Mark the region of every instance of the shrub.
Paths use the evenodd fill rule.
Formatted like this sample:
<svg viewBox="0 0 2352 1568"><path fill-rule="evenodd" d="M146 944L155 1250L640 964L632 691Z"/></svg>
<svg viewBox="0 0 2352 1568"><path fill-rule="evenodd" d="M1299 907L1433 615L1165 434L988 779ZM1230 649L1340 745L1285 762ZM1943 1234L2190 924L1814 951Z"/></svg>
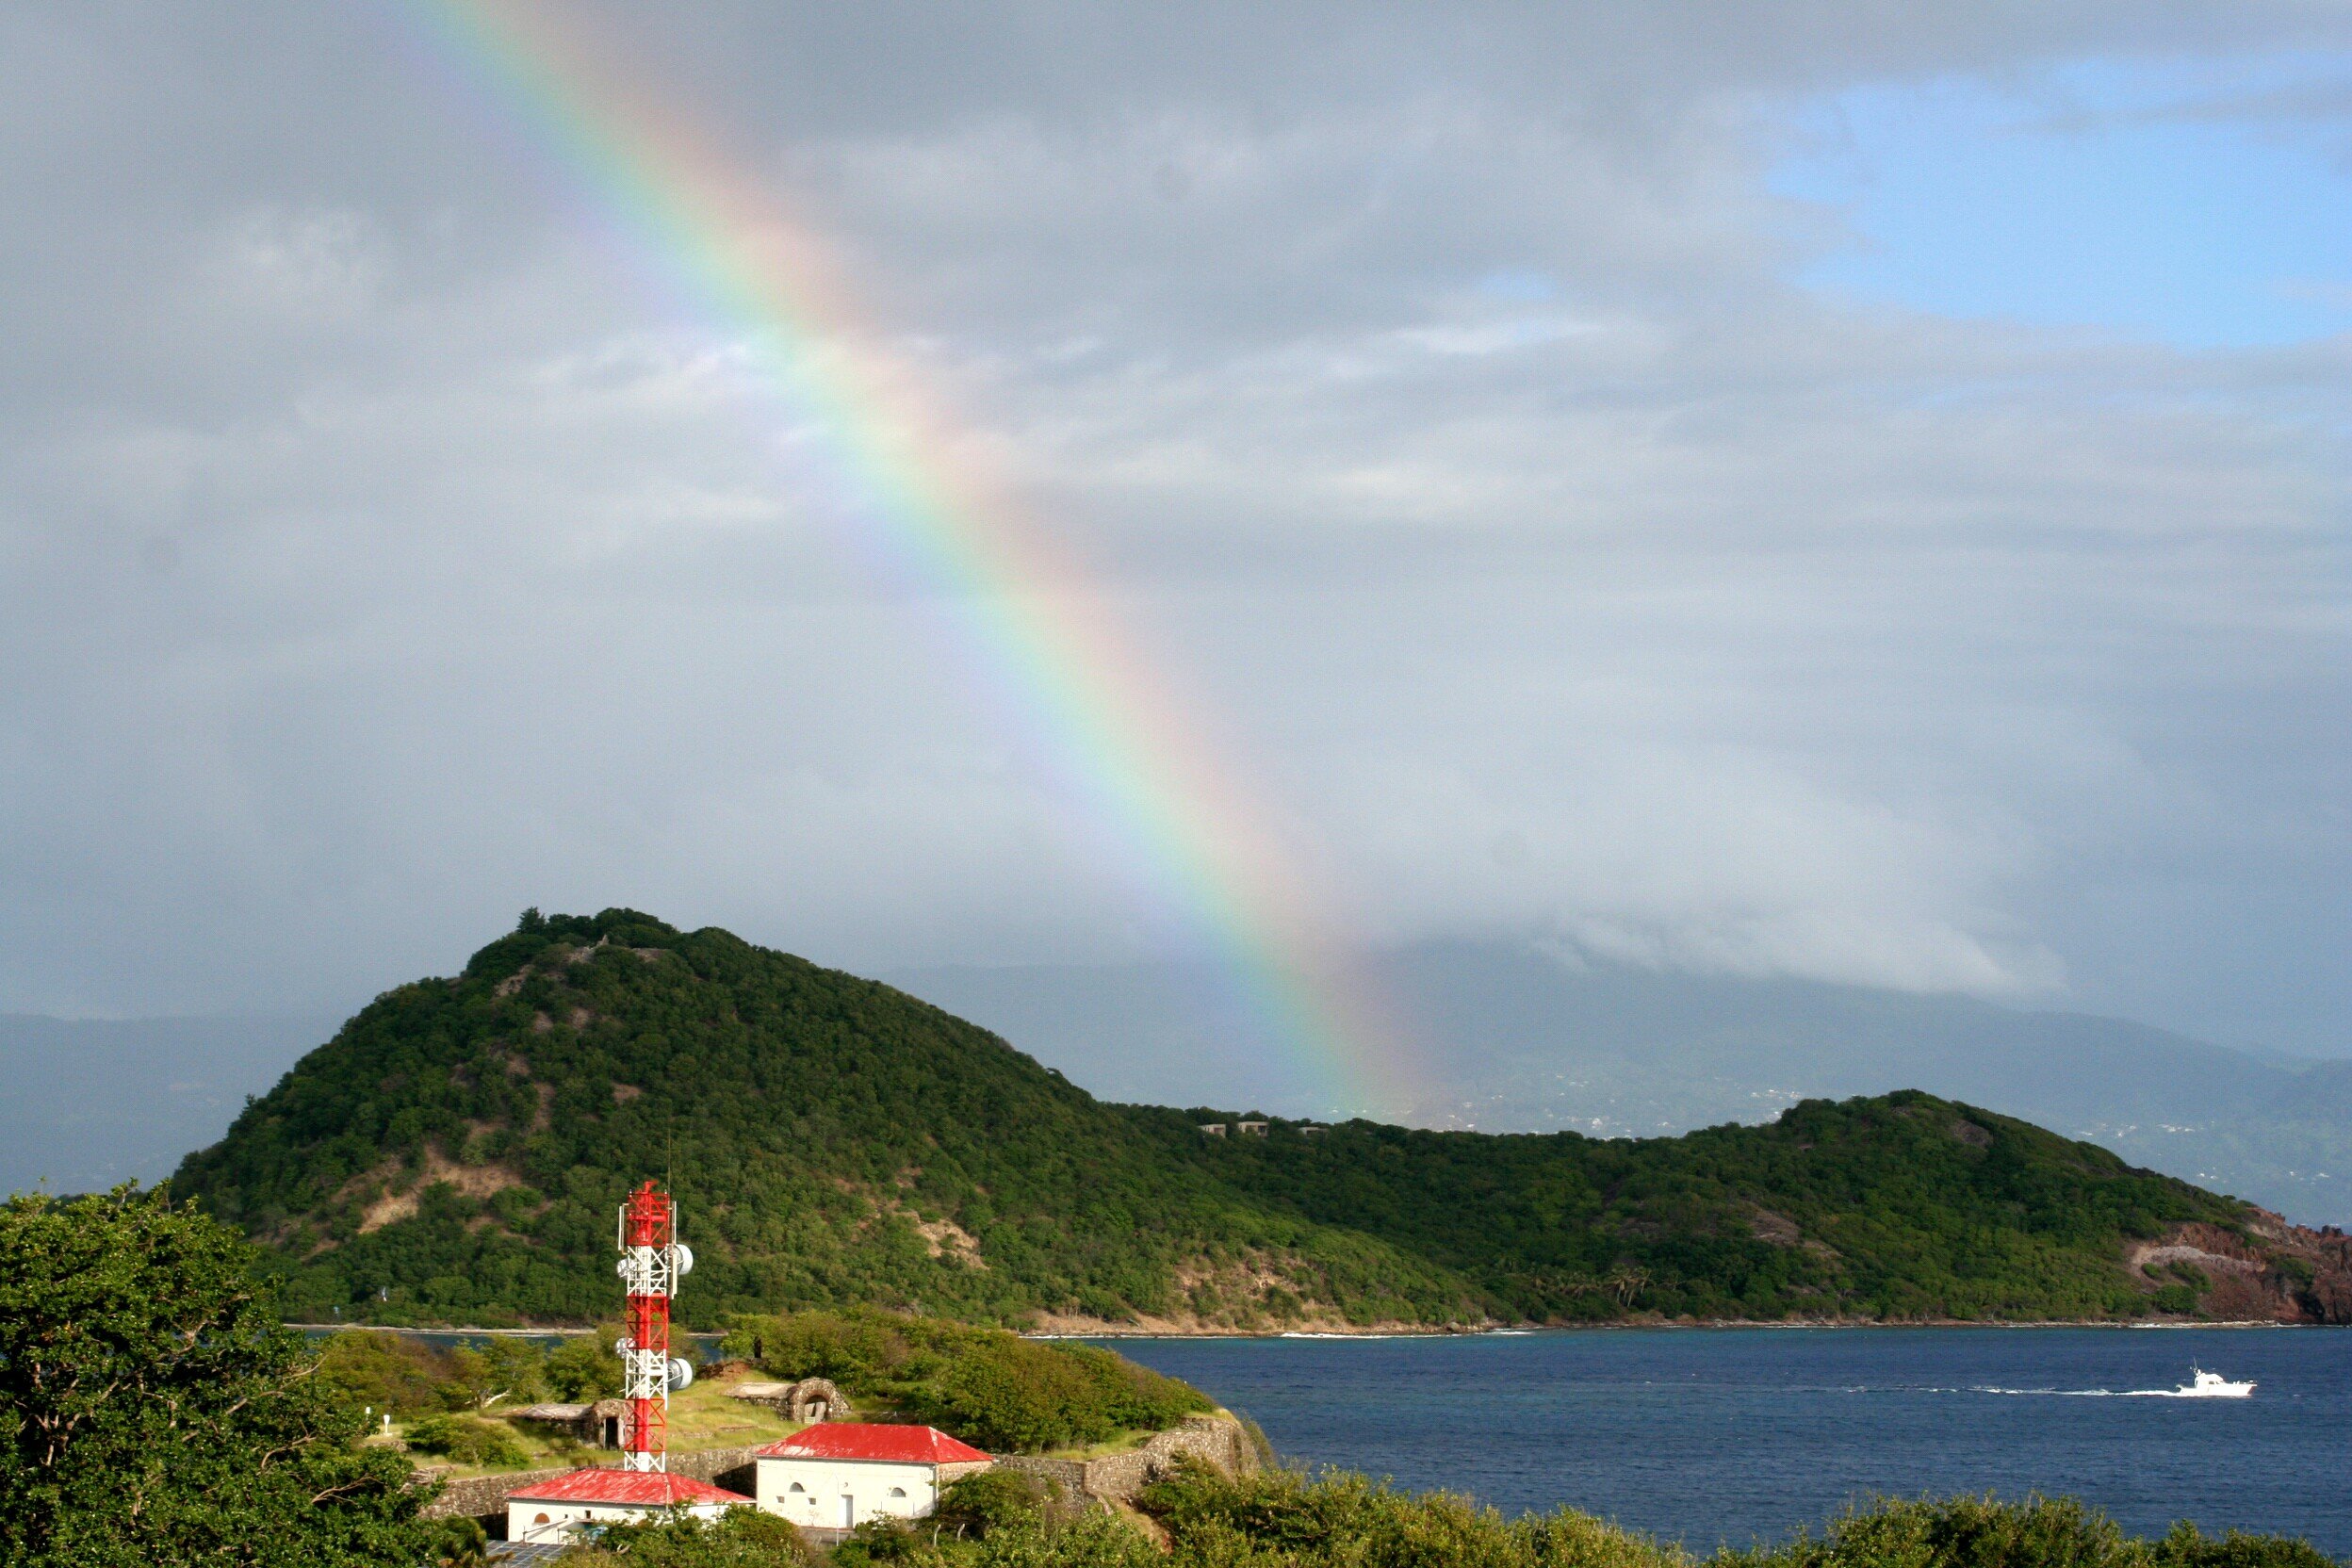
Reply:
<svg viewBox="0 0 2352 1568"><path fill-rule="evenodd" d="M993 1532L981 1542L973 1557L974 1568L1168 1568L1167 1560L1144 1534L1120 1517L1090 1511L1066 1523L1037 1519Z"/></svg>
<svg viewBox="0 0 2352 1568"><path fill-rule="evenodd" d="M1803 1536L1781 1547L1719 1554L1722 1568L1877 1568L1895 1563L1909 1568L2331 1568L2330 1560L2302 1540L2232 1533L2210 1539L2185 1522L2155 1544L2127 1536L2109 1517L2076 1499L2032 1496L2013 1504L1986 1496L1911 1500L1882 1499L1866 1510L1848 1510L1819 1540Z"/></svg>
<svg viewBox="0 0 2352 1568"><path fill-rule="evenodd" d="M410 1428L406 1440L412 1448L447 1457L456 1463L511 1469L527 1463L530 1456L509 1429L500 1424L471 1417L452 1414L430 1417Z"/></svg>
<svg viewBox="0 0 2352 1568"><path fill-rule="evenodd" d="M942 1489L933 1518L939 1527L959 1536L986 1537L989 1532L1035 1521L1042 1516L1046 1500L1043 1478L1016 1470L991 1469L960 1478Z"/></svg>
<svg viewBox="0 0 2352 1568"><path fill-rule="evenodd" d="M1176 1560L1201 1568L1232 1568L1278 1562L1297 1568L1418 1568L1439 1563L1461 1568L1691 1568L1688 1556L1572 1511L1511 1519L1454 1494L1403 1494L1357 1476L1333 1472L1313 1478L1279 1472L1233 1481L1197 1467L1145 1491L1141 1506L1167 1528Z"/></svg>
<svg viewBox="0 0 2352 1568"><path fill-rule="evenodd" d="M2246 1535L2231 1529L2219 1539L2203 1536L2194 1524L2182 1521L2154 1545L2151 1555L2156 1568L2336 1568L2332 1560L2307 1541L2272 1536Z"/></svg>

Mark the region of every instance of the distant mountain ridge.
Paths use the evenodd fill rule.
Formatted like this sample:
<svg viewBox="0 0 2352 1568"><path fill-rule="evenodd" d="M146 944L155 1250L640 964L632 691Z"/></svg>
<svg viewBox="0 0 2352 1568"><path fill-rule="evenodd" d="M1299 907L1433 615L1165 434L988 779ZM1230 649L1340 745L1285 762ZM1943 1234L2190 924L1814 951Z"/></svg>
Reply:
<svg viewBox="0 0 2352 1568"><path fill-rule="evenodd" d="M2352 1221L2352 1061L2300 1068L2124 1021L1816 982L1694 975L1602 964L1568 965L1522 944L1427 943L1365 958L1362 969L1428 1067L1432 1089L1401 1119L1418 1125L1529 1133L1569 1128L1602 1136L1667 1135L1732 1120L1761 1122L1802 1098L1849 1098L1913 1086L2100 1143L2140 1163L2318 1224ZM1169 1099L1188 1077L1221 1098L1246 1098L1307 1114L1331 1114L1327 1089L1252 1047L1250 1020L1220 1010L1216 975L1179 965L1067 966L1002 969L938 968L890 972L890 982L983 1023L1115 1098Z"/></svg>
<svg viewBox="0 0 2352 1568"><path fill-rule="evenodd" d="M1060 1329L1361 1326L1667 1318L2107 1318L2195 1314L2352 1321L2352 1247L2016 1120L1918 1092L1792 1105L1773 1123L1645 1140L1421 1131L1362 1122L1314 1128L1271 1116L1264 1136L1243 1135L1236 1112L1105 1103L975 1025L902 992L709 930L683 934L644 914L613 909L593 917L537 917L475 955L463 973L386 991L239 1115L222 1142L188 1157L172 1183L268 1245L299 1313L401 1321L579 1321L611 1312L611 1205L642 1175L665 1174L685 1205L699 1261L688 1317L860 1302Z"/></svg>

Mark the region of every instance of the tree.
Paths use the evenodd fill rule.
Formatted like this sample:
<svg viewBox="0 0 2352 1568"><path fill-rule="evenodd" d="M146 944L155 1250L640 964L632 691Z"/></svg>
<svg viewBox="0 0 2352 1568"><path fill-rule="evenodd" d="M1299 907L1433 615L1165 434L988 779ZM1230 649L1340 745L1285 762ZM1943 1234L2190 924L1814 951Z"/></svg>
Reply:
<svg viewBox="0 0 2352 1568"><path fill-rule="evenodd" d="M525 1405L537 1396L545 1374L545 1356L526 1340L498 1336L479 1348L459 1346L447 1355L450 1372L448 1402L454 1408L486 1409L502 1399Z"/></svg>
<svg viewBox="0 0 2352 1568"><path fill-rule="evenodd" d="M595 1333L572 1337L546 1357L544 1376L547 1384L562 1399L585 1402L619 1394L624 1382L623 1369L614 1348L618 1331L608 1325Z"/></svg>
<svg viewBox="0 0 2352 1568"><path fill-rule="evenodd" d="M304 1568L433 1563L438 1529L416 1515L431 1494L409 1486L409 1466L396 1454L358 1447L362 1415L320 1386L301 1337L280 1324L271 1289L255 1275L256 1253L232 1228L129 1184L106 1195L62 1200L26 1194L0 1206L0 1561L35 1568L170 1568L199 1563Z"/></svg>
<svg viewBox="0 0 2352 1568"><path fill-rule="evenodd" d="M407 1415L438 1412L448 1408L442 1391L454 1381L449 1358L422 1340L397 1333L351 1330L330 1336L319 1348L318 1384L334 1400L374 1413Z"/></svg>

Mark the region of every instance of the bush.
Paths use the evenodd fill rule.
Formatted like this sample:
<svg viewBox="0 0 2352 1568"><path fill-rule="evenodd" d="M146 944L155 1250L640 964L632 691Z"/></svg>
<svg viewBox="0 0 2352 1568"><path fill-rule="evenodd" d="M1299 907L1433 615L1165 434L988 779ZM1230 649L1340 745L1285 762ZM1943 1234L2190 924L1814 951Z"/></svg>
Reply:
<svg viewBox="0 0 2352 1568"><path fill-rule="evenodd" d="M958 1536L986 1537L989 1532L1037 1521L1042 1517L1047 1497L1043 1479L1018 1470L991 1469L960 1478L942 1489L933 1518L940 1527Z"/></svg>
<svg viewBox="0 0 2352 1568"><path fill-rule="evenodd" d="M1879 1501L1866 1511L1849 1510L1819 1540L1802 1536L1784 1546L1718 1556L1723 1568L1877 1568L1895 1563L1909 1568L2332 1568L2331 1560L2303 1541L2273 1536L2246 1536L2233 1531L2219 1539L2203 1537L2194 1525L2181 1523L2156 1544L2127 1536L2109 1517L2076 1499L2032 1496L2014 1504L1988 1497Z"/></svg>
<svg viewBox="0 0 2352 1568"><path fill-rule="evenodd" d="M1177 1479L1147 1488L1141 1504L1168 1531L1176 1561L1209 1568L1281 1563L1302 1568L1420 1568L1436 1563L1467 1568L1690 1568L1691 1560L1675 1548L1663 1546L1572 1511L1511 1519L1454 1494L1407 1495L1357 1476L1334 1472L1314 1478L1280 1472L1232 1481L1205 1469L1192 1468Z"/></svg>
<svg viewBox="0 0 2352 1568"><path fill-rule="evenodd" d="M2176 1525L2152 1549L2155 1568L2336 1568L2332 1560L2307 1541L2272 1536L2246 1535L2232 1529L2218 1539L2202 1536L2195 1525L2184 1521Z"/></svg>
<svg viewBox="0 0 2352 1568"><path fill-rule="evenodd" d="M457 1463L499 1468L516 1468L528 1462L530 1454L504 1425L463 1415L443 1415L427 1418L409 1429L406 1440L411 1448L442 1455Z"/></svg>
<svg viewBox="0 0 2352 1568"><path fill-rule="evenodd" d="M1821 1536L1701 1560L1570 1510L1511 1519L1458 1494L1403 1494L1357 1476L1270 1474L1238 1481L1198 1467L1146 1490L1141 1507L1167 1533L1166 1554L1129 1520L1098 1511L1060 1520L1039 1507L1023 1476L990 1471L952 1484L934 1521L875 1522L835 1549L831 1568L2333 1568L2328 1560L2302 1542L2233 1534L2209 1539L2184 1524L2154 1544L2129 1537L2099 1512L2068 1499L1884 1501L1838 1518ZM617 1527L561 1560L581 1566L623 1560L662 1568L806 1568L808 1554L784 1522L741 1511L717 1526L683 1522Z"/></svg>

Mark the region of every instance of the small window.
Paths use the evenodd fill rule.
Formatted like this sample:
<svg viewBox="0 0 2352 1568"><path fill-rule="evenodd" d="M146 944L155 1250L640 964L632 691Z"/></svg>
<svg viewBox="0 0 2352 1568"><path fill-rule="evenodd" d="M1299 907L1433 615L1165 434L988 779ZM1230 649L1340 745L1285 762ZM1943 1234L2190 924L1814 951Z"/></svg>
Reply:
<svg viewBox="0 0 2352 1568"><path fill-rule="evenodd" d="M898 1487L892 1487L889 1493L890 1497L903 1499L906 1494L905 1489Z"/></svg>
<svg viewBox="0 0 2352 1568"><path fill-rule="evenodd" d="M789 1488L790 1492L795 1494L803 1493L805 1489L801 1483L797 1482L792 1482Z"/></svg>
<svg viewBox="0 0 2352 1568"><path fill-rule="evenodd" d="M550 1523L550 1516L544 1511L537 1514L532 1522L536 1525L543 1526Z"/></svg>

